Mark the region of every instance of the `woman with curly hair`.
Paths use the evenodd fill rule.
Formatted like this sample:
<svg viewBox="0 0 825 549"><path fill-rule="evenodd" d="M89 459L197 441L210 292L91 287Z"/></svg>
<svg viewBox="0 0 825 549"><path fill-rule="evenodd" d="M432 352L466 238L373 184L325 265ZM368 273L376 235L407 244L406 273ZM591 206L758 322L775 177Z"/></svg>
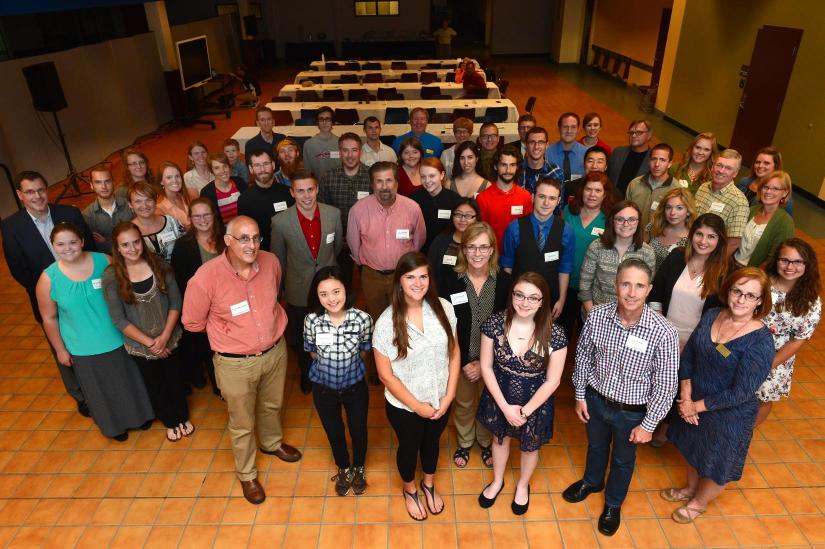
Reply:
<svg viewBox="0 0 825 549"><path fill-rule="evenodd" d="M780 244L770 261L766 269L771 282L772 308L763 321L773 335L776 352L769 375L756 393L760 404L756 423L757 427L767 418L774 402L789 396L796 353L813 334L821 318L820 277L815 250L806 242L798 238L790 238Z"/></svg>

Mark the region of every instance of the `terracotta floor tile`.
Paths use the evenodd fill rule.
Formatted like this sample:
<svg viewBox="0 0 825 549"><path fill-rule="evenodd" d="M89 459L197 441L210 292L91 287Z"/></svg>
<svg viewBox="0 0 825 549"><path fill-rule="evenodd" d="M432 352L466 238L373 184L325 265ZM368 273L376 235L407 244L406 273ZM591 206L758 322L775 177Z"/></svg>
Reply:
<svg viewBox="0 0 825 549"><path fill-rule="evenodd" d="M666 545L667 541L657 519L630 519L625 521L636 547L662 547Z"/></svg>
<svg viewBox="0 0 825 549"><path fill-rule="evenodd" d="M791 468L791 471L798 481L800 486L812 487L821 486L825 486L825 473L820 465L816 463L794 463Z"/></svg>
<svg viewBox="0 0 825 549"><path fill-rule="evenodd" d="M144 546L145 549L155 549L176 548L182 536L183 532L182 528L171 526L154 526L150 532Z"/></svg>
<svg viewBox="0 0 825 549"><path fill-rule="evenodd" d="M593 524L590 520L577 520L575 521L559 521L559 527L561 531L562 539L566 547L586 548L599 547Z"/></svg>
<svg viewBox="0 0 825 549"><path fill-rule="evenodd" d="M17 549L27 549L33 547L39 547L49 534L50 529L47 527L23 527L18 530L16 534L6 547Z"/></svg>
<svg viewBox="0 0 825 549"><path fill-rule="evenodd" d="M519 520L518 521L493 523L491 526L493 542L496 547L504 547L514 549L522 547L527 547L527 541L526 532L523 521Z"/></svg>
<svg viewBox="0 0 825 549"><path fill-rule="evenodd" d="M743 493L749 504L758 515L785 515L787 512L781 501L776 495L772 489L760 489L756 490L743 490Z"/></svg>
<svg viewBox="0 0 825 549"><path fill-rule="evenodd" d="M101 500L94 514L90 519L90 524L95 525L116 525L122 522L132 502L128 499L118 499L106 498Z"/></svg>
<svg viewBox="0 0 825 549"><path fill-rule="evenodd" d="M255 521L256 524L283 524L288 522L293 499L284 497L276 497L268 495L266 500L261 504L257 506L258 509Z"/></svg>
<svg viewBox="0 0 825 549"><path fill-rule="evenodd" d="M163 498L135 498L132 502L123 520L123 524L132 525L153 525L160 509L164 502Z"/></svg>
<svg viewBox="0 0 825 549"><path fill-rule="evenodd" d="M556 515L560 519L581 519L590 518L591 514L590 509L592 507L594 513L597 509L600 513L603 506L603 497L600 493L592 496L587 500L575 504L566 502L559 493L552 493L550 497L553 503Z"/></svg>
<svg viewBox="0 0 825 549"><path fill-rule="evenodd" d="M349 524L355 521L356 500L360 498L350 497L328 496L325 500L322 518L322 523L344 523Z"/></svg>
<svg viewBox="0 0 825 549"><path fill-rule="evenodd" d="M817 513L819 511L814 501L813 502L804 489L798 488L775 488L774 493L783 504L790 514L799 514Z"/></svg>
<svg viewBox="0 0 825 549"><path fill-rule="evenodd" d="M184 525L188 523L196 500L193 498L165 498L155 520L155 524L160 525Z"/></svg>
<svg viewBox="0 0 825 549"><path fill-rule="evenodd" d="M222 520L222 524L251 524L256 521L256 516L259 506L250 504L245 498L229 498Z"/></svg>
<svg viewBox="0 0 825 549"><path fill-rule="evenodd" d="M359 549L385 549L388 545L389 526L385 524L364 524L360 523L355 525L354 530L354 535ZM452 547L452 544L445 547ZM442 525L437 526L442 527Z"/></svg>
<svg viewBox="0 0 825 549"><path fill-rule="evenodd" d="M43 539L41 547L45 549L63 549L67 547L74 547L84 532L85 527L80 526L74 527L55 527L50 529L46 537Z"/></svg>
<svg viewBox="0 0 825 549"><path fill-rule="evenodd" d="M22 525L29 515L37 505L37 500L29 500L19 499L17 500L11 500L4 506L0 515L0 525L17 526Z"/></svg>
<svg viewBox="0 0 825 549"><path fill-rule="evenodd" d="M393 524L389 529L389 540L388 547L403 549L417 549L421 547L423 537L422 526L419 522L412 524Z"/></svg>
<svg viewBox="0 0 825 549"><path fill-rule="evenodd" d="M229 498L197 498L190 519L190 524L216 524L220 522L227 504Z"/></svg>
<svg viewBox="0 0 825 549"><path fill-rule="evenodd" d="M779 545L804 545L808 543L806 538L791 516L767 516L765 517L760 517L762 523L770 534L774 542Z"/></svg>
<svg viewBox="0 0 825 549"><path fill-rule="evenodd" d="M201 488L199 495L201 497L228 496L233 486L239 482L233 473L208 473ZM267 489L267 494L271 493Z"/></svg>
<svg viewBox="0 0 825 549"><path fill-rule="evenodd" d="M294 498L289 519L289 524L300 523L320 523L324 505L324 497L297 497Z"/></svg>
<svg viewBox="0 0 825 549"><path fill-rule="evenodd" d="M54 480L54 475L48 474L33 474L29 475L24 475L21 481L8 495L12 497L27 498L32 498L47 497L50 484Z"/></svg>
<svg viewBox="0 0 825 549"><path fill-rule="evenodd" d="M794 520L806 537L810 543L820 545L825 544L825 516L819 515L802 515L794 517Z"/></svg>
<svg viewBox="0 0 825 549"><path fill-rule="evenodd" d="M133 474L115 474L106 494L109 497L131 497L135 496L144 480L143 475ZM59 481L60 477L54 481Z"/></svg>
<svg viewBox="0 0 825 549"><path fill-rule="evenodd" d="M118 530L110 545L111 548L132 548L140 546L145 542L151 530L151 527L145 526L121 526Z"/></svg>
<svg viewBox="0 0 825 549"><path fill-rule="evenodd" d="M324 524L320 529L320 534L318 544L318 549L345 549L355 546L353 538L354 526L350 524Z"/></svg>
<svg viewBox="0 0 825 549"><path fill-rule="evenodd" d="M258 524L252 528L249 543L249 549L269 549L273 547L280 547L286 531L286 525L264 525Z"/></svg>
<svg viewBox="0 0 825 549"><path fill-rule="evenodd" d="M192 497L197 496L206 478L206 473L179 473L176 474L167 494L170 497Z"/></svg>
<svg viewBox="0 0 825 549"><path fill-rule="evenodd" d="M217 534L218 527L213 525L207 525L203 526L195 525L191 525L186 527L181 538L179 547L211 547Z"/></svg>
<svg viewBox="0 0 825 549"><path fill-rule="evenodd" d="M283 547L315 547L318 539L319 529L318 525L289 524L286 529L283 543Z"/></svg>
<svg viewBox="0 0 825 549"><path fill-rule="evenodd" d="M243 547L247 545L252 528L252 525L223 525L219 527L213 547L215 549L232 549L238 547Z"/></svg>
<svg viewBox="0 0 825 549"><path fill-rule="evenodd" d="M65 508L69 505L69 501L65 499L40 499L25 521L25 525L49 526L55 524Z"/></svg>
<svg viewBox="0 0 825 549"><path fill-rule="evenodd" d="M717 518L709 518L703 516L694 523L696 528L700 535L705 546L714 547L737 547L739 544L733 532L729 527L725 519Z"/></svg>
<svg viewBox="0 0 825 549"><path fill-rule="evenodd" d="M727 520L727 523L735 535L740 544L745 545L761 545L772 544L773 541L768 530L758 517L734 517Z"/></svg>
<svg viewBox="0 0 825 549"><path fill-rule="evenodd" d="M531 547L549 548L550 547L562 547L562 540L560 531L556 522L531 522L527 521L525 526L528 542Z"/></svg>
<svg viewBox="0 0 825 549"><path fill-rule="evenodd" d="M94 515L101 501L100 499L73 499L70 506L67 506L57 522L58 525L83 525L88 524L90 520Z"/></svg>

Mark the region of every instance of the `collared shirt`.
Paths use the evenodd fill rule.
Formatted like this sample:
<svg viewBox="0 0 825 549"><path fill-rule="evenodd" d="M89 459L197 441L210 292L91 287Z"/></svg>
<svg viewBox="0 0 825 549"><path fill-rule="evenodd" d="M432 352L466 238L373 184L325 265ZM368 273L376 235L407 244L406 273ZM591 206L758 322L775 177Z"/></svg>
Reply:
<svg viewBox="0 0 825 549"><path fill-rule="evenodd" d="M351 176L346 174L342 165L337 166L326 173L320 183L318 202L334 206L340 210L342 218L342 229L346 235L349 211L358 200L367 196L371 193L371 183L368 169L363 163L359 165L357 173Z"/></svg>
<svg viewBox="0 0 825 549"><path fill-rule="evenodd" d="M637 258L643 260L655 273L655 253L649 244L645 243L637 250L631 245L622 257L616 248L605 248L600 239L596 239L587 247L579 276L579 301L592 301L594 305L615 301L616 297L615 283L618 266L623 260L630 258Z"/></svg>
<svg viewBox="0 0 825 549"><path fill-rule="evenodd" d="M316 203L315 210L311 219L306 217L302 212L298 211L296 213L299 221L300 227L311 253L313 258L317 258L320 246L321 238L321 227L320 210Z"/></svg>
<svg viewBox="0 0 825 549"><path fill-rule="evenodd" d="M449 376L449 362L448 337L428 301L422 303L422 318L423 332L407 321L408 344L407 355L402 359L398 358L398 348L393 344L394 332L392 320L393 308L389 306L376 321L372 347L390 359L393 374L418 401L427 403L437 410L441 399L446 393ZM451 330L455 333L457 320L452 306L448 300L438 298L449 322ZM390 404L398 408L410 411L405 405L385 389L385 397Z"/></svg>
<svg viewBox="0 0 825 549"><path fill-rule="evenodd" d="M641 425L647 432L653 432L659 422L668 413L677 390L679 365L678 332L668 321L645 304L640 320L626 329L618 314L617 303L607 303L593 308L584 325L577 347L573 377L576 400L585 400L585 389L589 386L605 397L626 404L636 405L647 404L647 411Z"/></svg>
<svg viewBox="0 0 825 549"><path fill-rule="evenodd" d="M404 134L397 136L393 142L392 147L398 155L399 153L400 144L406 137L416 137L420 142L424 150L423 158L430 157L439 158L443 150L443 144L440 138L425 131L422 135L416 135L411 131Z"/></svg>
<svg viewBox="0 0 825 549"><path fill-rule="evenodd" d="M492 228L498 241L498 249L502 249L504 232L509 224L514 220L530 214L532 210L532 198L529 192L514 183L509 191L502 191L496 183L477 195L477 200L481 216L481 220L489 224Z"/></svg>
<svg viewBox="0 0 825 549"><path fill-rule="evenodd" d="M54 229L54 223L51 217L50 209L47 208L47 213L41 218L34 215L28 210L26 210L34 223L34 224L56 261L58 257L54 250L50 239L52 230Z"/></svg>
<svg viewBox="0 0 825 549"><path fill-rule="evenodd" d="M562 183L562 192L559 207L566 203L563 199L564 195L564 174L560 167L545 160L543 166L539 169L534 169L530 167L527 158L523 162L522 169L516 179L517 184L532 194L535 193L536 183L540 178L549 177L555 178ZM558 212L554 212L557 216L560 212L560 207Z"/></svg>
<svg viewBox="0 0 825 549"><path fill-rule="evenodd" d="M200 192L205 186L214 181L214 175L210 173L207 178L202 177L195 168L194 168L186 172L185 172L183 176L185 187L200 194Z"/></svg>
<svg viewBox="0 0 825 549"><path fill-rule="evenodd" d="M676 179L668 174L664 182L654 187L651 183L651 174L647 173L631 180L626 191L626 199L635 202L639 207L641 211L641 219L638 226L646 226L651 219L653 214L658 207L661 200L670 190L680 187L687 188L689 184L685 181Z"/></svg>
<svg viewBox="0 0 825 549"><path fill-rule="evenodd" d="M203 264L189 282L184 297L182 323L187 330L194 332L206 331L211 349L217 352L240 354L254 354L270 349L283 334L287 323L286 313L278 302L278 291L282 276L280 263L273 254L260 250L250 271L249 278L245 280L238 275L228 258L228 250L220 256Z"/></svg>
<svg viewBox="0 0 825 549"><path fill-rule="evenodd" d="M321 315L310 313L306 315L303 326L304 342L304 351L317 353L309 369L309 379L326 387L339 390L349 387L362 380L365 374L365 365L360 353L370 351L372 347L373 320L367 313L355 308L351 308L346 311L346 315L342 323L335 327L326 311Z"/></svg>
<svg viewBox="0 0 825 549"><path fill-rule="evenodd" d="M422 213L418 205L409 198L399 195L392 206L385 208L379 203L376 195L370 195L357 202L350 210L347 231L347 242L352 256L356 263L381 271L393 270L401 256L407 252L420 250L426 239L426 228Z"/></svg>
<svg viewBox="0 0 825 549"><path fill-rule="evenodd" d="M114 226L123 221L131 221L135 216L134 212L129 207L125 200L116 198L113 204L114 208L111 214L101 207L97 198L85 208L82 213L85 221L89 228L93 233L97 233L104 237L105 242L95 242L97 250L106 253L111 253L112 247L111 233ZM162 203L159 201L158 206ZM161 213L169 213L164 211Z"/></svg>
<svg viewBox="0 0 825 549"><path fill-rule="evenodd" d="M501 257L499 261L501 267L513 269L515 265L515 255L520 243L520 231L518 219L510 223L505 231ZM562 231L561 248L558 267L558 273L571 273L573 265L575 238L573 230L569 223L565 223ZM540 221L532 212L529 217L533 231L537 243L540 227ZM554 222L557 220L552 216L543 223L543 234L548 238Z"/></svg>
<svg viewBox="0 0 825 549"><path fill-rule="evenodd" d="M578 142L574 142L569 152L569 156L571 171L571 180L580 177L584 174L584 156L588 148ZM545 154L545 160L560 167L564 167L564 161L565 155L562 143L560 140L547 147Z"/></svg>
<svg viewBox="0 0 825 549"><path fill-rule="evenodd" d="M747 199L744 195L736 186L732 180L719 191L713 191L711 182L703 183L697 191L695 196L697 211L699 215L706 213L714 213L720 216L725 222L728 238L741 238L749 216L749 208Z"/></svg>
<svg viewBox="0 0 825 549"><path fill-rule="evenodd" d="M395 151L391 147L380 141L379 142L379 151L376 152L367 142L363 143L361 151L361 161L367 168L379 161L385 161L397 163L398 159Z"/></svg>

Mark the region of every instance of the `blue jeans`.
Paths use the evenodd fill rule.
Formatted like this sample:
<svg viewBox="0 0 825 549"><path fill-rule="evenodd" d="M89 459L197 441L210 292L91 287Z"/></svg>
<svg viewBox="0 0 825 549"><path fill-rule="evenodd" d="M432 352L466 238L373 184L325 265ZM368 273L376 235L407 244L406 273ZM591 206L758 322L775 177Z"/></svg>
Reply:
<svg viewBox="0 0 825 549"><path fill-rule="evenodd" d="M590 418L586 426L588 437L588 445L584 481L587 485L596 486L603 482L609 458L611 462L605 493L605 503L612 507L620 507L626 496L635 465L636 453L636 444L629 442L630 432L641 423L645 415L645 411L628 411L611 408L596 393L594 389L587 387L586 401Z"/></svg>

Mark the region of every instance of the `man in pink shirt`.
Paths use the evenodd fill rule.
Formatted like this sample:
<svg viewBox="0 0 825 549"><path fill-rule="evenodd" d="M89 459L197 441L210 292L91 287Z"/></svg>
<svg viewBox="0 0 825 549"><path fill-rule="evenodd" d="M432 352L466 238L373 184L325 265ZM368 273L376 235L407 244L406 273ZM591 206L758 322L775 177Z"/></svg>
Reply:
<svg viewBox="0 0 825 549"><path fill-rule="evenodd" d="M276 256L260 249L261 237L257 223L249 217L239 216L229 222L224 238L227 248L224 254L204 264L190 281L185 294L182 318L183 326L191 332L206 332L213 352L216 378L228 407L229 417L228 425L237 473L245 497L250 503L259 504L265 500L264 489L257 479L255 437L255 429L261 444L261 451L291 463L301 459L300 451L282 441L281 410L287 362L287 351L283 336L288 319L277 298L282 276L280 264Z"/></svg>
<svg viewBox="0 0 825 549"><path fill-rule="evenodd" d="M477 199L481 215L481 220L490 224L497 238L499 251L501 251L504 233L508 225L514 220L532 213L532 198L529 192L515 183L515 179L521 164L521 156L518 150L512 145L506 145L493 157L493 166L497 175L496 184L478 194Z"/></svg>

